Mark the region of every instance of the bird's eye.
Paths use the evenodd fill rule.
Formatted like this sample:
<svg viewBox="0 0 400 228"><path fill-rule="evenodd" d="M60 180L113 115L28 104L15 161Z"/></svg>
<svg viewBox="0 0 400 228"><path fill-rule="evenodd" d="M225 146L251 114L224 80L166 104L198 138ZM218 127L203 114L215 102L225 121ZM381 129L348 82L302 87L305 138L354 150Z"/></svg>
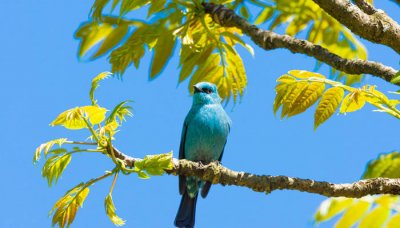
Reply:
<svg viewBox="0 0 400 228"><path fill-rule="evenodd" d="M211 90L206 88L202 90L204 91L204 92L208 94L212 93L211 92Z"/></svg>

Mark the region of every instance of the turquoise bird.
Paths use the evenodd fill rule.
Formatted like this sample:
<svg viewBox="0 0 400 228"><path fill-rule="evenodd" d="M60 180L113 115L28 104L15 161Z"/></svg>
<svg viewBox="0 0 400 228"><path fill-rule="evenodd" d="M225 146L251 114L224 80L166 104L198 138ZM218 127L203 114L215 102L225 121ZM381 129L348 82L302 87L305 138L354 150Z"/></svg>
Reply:
<svg viewBox="0 0 400 228"><path fill-rule="evenodd" d="M224 149L230 129L231 121L221 104L222 100L218 93L217 88L214 84L206 82L201 82L194 85L194 91L192 107L186 117L182 132L179 154L179 159L185 159L200 162L204 164L214 161L221 161ZM210 190L211 182L205 182L196 177L186 177L181 175L179 178L179 191L182 197L178 211L174 222L175 226L185 228L190 228L194 227L195 221L195 216L196 204L199 191L201 191L201 195L204 199Z"/></svg>

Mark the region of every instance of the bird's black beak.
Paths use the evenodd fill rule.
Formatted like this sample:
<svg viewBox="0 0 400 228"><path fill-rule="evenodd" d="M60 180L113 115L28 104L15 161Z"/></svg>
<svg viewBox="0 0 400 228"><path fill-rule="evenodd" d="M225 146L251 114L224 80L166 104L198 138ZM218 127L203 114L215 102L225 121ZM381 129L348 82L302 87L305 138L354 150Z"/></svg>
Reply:
<svg viewBox="0 0 400 228"><path fill-rule="evenodd" d="M198 93L203 91L199 88L197 87L196 86L196 85L193 86L194 90L194 93Z"/></svg>

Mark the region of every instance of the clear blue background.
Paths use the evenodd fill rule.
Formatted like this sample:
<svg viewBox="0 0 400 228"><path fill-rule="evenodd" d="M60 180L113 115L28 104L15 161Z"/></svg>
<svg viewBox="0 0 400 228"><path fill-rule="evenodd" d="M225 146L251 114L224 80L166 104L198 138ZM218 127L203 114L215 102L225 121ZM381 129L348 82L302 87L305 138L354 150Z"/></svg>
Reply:
<svg viewBox="0 0 400 228"><path fill-rule="evenodd" d="M64 136L74 140L83 140L89 134L85 131L68 131L60 127L51 128L47 125L61 112L72 107L89 104L88 93L92 77L110 68L105 58L92 62L79 62L76 55L79 42L73 38L74 32L81 22L87 20L92 1L15 0L0 2L0 8L2 13L0 42L1 46L0 62L1 140L0 158L1 188L0 227L51 227L51 219L46 215L56 200L78 183L99 175L112 168L112 162L105 157L95 154L82 154L74 155L71 163L55 187L48 188L46 181L41 176L41 163L37 166L32 165L32 156L35 149L40 143ZM223 164L230 168L259 174L284 175L328 181L338 183L356 181L361 175L367 162L381 153L398 149L398 137L399 121L389 115L371 112L374 107L366 106L363 110L345 115L335 115L317 130L313 132L313 115L315 107L305 113L287 120L281 120L273 115L272 108L276 78L291 69L313 70L315 63L314 59L284 50L263 51L256 47L255 59L242 50L248 76L248 88L242 102L236 106L228 105L227 110L233 121L232 129L225 151ZM134 117L129 119L117 135L116 147L127 153L139 157L149 154L163 153L172 150L177 154L183 120L191 105L191 98L187 89L187 80L178 86L177 51L160 77L153 81L148 81L148 67L151 53L147 53L138 71L130 67L122 80L112 79L103 82L96 93L100 104L110 109L122 100L133 99ZM218 185L213 187L206 200L198 200L196 227L312 227L312 216L320 202L325 198L317 195L292 191L276 191L269 195L253 192L247 188L225 187ZM120 177L114 192L114 199L119 215L128 221L126 227L171 227L180 200L177 178L173 176L154 177L148 180L141 180L132 175ZM108 179L93 186L83 208L79 210L72 227L114 227L104 213L103 202L112 180ZM398 68L399 56L389 48L362 40L369 50L370 58ZM376 1L377 7L382 8L400 22L398 5L389 1ZM375 84L383 91L399 89L375 77L367 76L364 83ZM332 223L321 225L329 227ZM326 66L322 72L327 72Z"/></svg>

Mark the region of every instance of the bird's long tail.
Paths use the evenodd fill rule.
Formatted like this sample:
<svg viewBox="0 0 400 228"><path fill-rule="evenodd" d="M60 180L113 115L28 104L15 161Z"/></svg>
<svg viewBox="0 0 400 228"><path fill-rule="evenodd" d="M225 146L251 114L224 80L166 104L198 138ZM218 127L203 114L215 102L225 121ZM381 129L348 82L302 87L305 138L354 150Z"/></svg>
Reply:
<svg viewBox="0 0 400 228"><path fill-rule="evenodd" d="M186 190L182 196L182 198L180 204L174 223L176 227L183 228L193 228L195 223L195 217L196 205L198 193L192 198L188 195L187 191Z"/></svg>

